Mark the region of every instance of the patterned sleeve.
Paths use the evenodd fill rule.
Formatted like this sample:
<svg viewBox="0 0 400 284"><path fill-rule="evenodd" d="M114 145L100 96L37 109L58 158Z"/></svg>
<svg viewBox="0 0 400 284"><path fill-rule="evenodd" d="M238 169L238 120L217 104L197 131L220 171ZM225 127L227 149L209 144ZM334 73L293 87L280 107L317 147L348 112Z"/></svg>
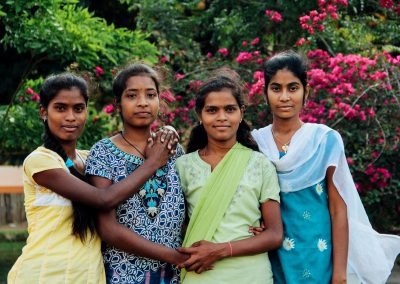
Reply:
<svg viewBox="0 0 400 284"><path fill-rule="evenodd" d="M104 146L103 139L94 145L91 149L88 156L86 161L86 165L85 174L87 175L98 176L106 178L112 181L112 170L110 160L110 153L108 149Z"/></svg>
<svg viewBox="0 0 400 284"><path fill-rule="evenodd" d="M263 203L271 199L280 202L280 195L279 197L280 189L278 179L275 167L273 165L264 155L259 155L262 160L261 165L262 163L262 179L263 179L261 192L259 202Z"/></svg>

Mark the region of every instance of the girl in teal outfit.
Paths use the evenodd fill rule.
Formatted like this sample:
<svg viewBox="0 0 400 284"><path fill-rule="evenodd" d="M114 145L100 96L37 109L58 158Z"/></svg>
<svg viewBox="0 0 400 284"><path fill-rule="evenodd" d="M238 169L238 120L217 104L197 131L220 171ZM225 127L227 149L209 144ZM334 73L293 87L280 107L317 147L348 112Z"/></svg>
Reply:
<svg viewBox="0 0 400 284"><path fill-rule="evenodd" d="M264 71L266 96L273 116L273 124L251 132L261 150L276 166L281 192L281 207L284 230L283 246L270 256L275 283L384 283L390 274L393 263L400 250L400 237L379 234L372 229L351 176L344 152L343 142L339 133L324 125L301 122L299 115L309 94L309 86L307 82L307 67L304 59L297 53L290 51L275 55L266 62Z"/></svg>

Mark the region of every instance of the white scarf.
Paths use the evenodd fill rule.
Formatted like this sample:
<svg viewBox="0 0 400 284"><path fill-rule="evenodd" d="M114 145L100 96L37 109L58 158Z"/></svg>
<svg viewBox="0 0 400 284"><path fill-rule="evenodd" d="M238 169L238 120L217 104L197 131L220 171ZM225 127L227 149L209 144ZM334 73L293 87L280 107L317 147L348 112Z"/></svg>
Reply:
<svg viewBox="0 0 400 284"><path fill-rule="evenodd" d="M379 234L372 228L355 186L346 160L342 138L338 132L322 124L316 124L306 123L293 134L287 154L280 159L279 152L272 136L271 125L251 132L260 149L274 164L277 170L280 186L282 192L294 192L306 188L319 182L325 178L328 167L332 166L336 167L333 177L333 181L337 189L347 206L349 233L348 273L355 273L361 282L374 284L385 283L391 272L395 260L400 251L400 237L395 235Z"/></svg>

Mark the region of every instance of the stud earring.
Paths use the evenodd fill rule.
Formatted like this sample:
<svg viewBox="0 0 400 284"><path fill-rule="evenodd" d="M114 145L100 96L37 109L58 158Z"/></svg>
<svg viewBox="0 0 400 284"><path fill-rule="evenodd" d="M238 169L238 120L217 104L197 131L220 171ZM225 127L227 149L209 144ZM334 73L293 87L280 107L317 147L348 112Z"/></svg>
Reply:
<svg viewBox="0 0 400 284"><path fill-rule="evenodd" d="M200 126L202 123L201 119L199 122Z"/></svg>
<svg viewBox="0 0 400 284"><path fill-rule="evenodd" d="M46 123L47 119L47 117L44 117L43 120L44 123Z"/></svg>

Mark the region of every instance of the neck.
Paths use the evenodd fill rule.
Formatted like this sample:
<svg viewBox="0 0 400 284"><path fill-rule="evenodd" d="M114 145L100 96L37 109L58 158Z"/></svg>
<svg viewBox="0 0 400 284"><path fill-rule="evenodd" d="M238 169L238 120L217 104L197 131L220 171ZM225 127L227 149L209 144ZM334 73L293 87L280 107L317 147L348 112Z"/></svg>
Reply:
<svg viewBox="0 0 400 284"><path fill-rule="evenodd" d="M219 156L223 156L224 155L234 146L237 141L238 140L234 139L227 141L216 141L208 139L208 142L205 148L208 153L210 154L214 154Z"/></svg>
<svg viewBox="0 0 400 284"><path fill-rule="evenodd" d="M147 143L147 139L151 136L150 126L148 127L143 128L139 128L129 127L128 125L124 125L124 129L122 132L125 137L126 138L131 141L136 141L134 142L139 143L143 142Z"/></svg>
<svg viewBox="0 0 400 284"><path fill-rule="evenodd" d="M75 142L65 143L62 144L62 147L67 155L70 159L74 159L76 155L76 140Z"/></svg>
<svg viewBox="0 0 400 284"><path fill-rule="evenodd" d="M272 126L274 133L287 134L297 130L298 129L304 124L300 119L299 117L295 117L291 119L282 119L274 117L273 120Z"/></svg>

